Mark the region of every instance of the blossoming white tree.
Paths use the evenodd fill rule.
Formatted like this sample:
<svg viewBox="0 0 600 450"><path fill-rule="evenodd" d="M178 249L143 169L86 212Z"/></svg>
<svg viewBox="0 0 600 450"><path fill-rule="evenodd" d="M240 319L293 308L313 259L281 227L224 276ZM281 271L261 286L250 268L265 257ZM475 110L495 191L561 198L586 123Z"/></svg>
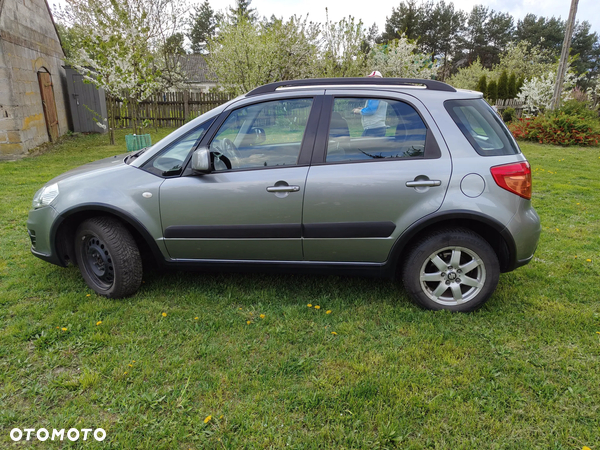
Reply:
<svg viewBox="0 0 600 450"><path fill-rule="evenodd" d="M180 82L182 78L176 58L166 52L166 40L175 33L181 13L180 6L173 0L67 0L66 7L57 12L58 19L73 27L75 38L73 54L66 60L90 82L103 89L110 95L126 103L131 103L133 132L138 133L138 104L155 92L167 88ZM109 118L102 118L109 121L111 143L114 144L114 118L109 110Z"/></svg>
<svg viewBox="0 0 600 450"><path fill-rule="evenodd" d="M550 107L554 91L554 86L556 78L556 69L545 73L537 77L533 77L524 83L517 98L523 102L523 108L526 113L536 115ZM581 77L576 75L567 69L564 81L562 93L562 98L566 99L575 87L577 82Z"/></svg>
<svg viewBox="0 0 600 450"><path fill-rule="evenodd" d="M369 57L369 68L380 71L384 77L418 78L429 79L436 75L438 68L438 64L431 56L416 52L417 45L403 35L398 39L393 41L388 44L375 46Z"/></svg>

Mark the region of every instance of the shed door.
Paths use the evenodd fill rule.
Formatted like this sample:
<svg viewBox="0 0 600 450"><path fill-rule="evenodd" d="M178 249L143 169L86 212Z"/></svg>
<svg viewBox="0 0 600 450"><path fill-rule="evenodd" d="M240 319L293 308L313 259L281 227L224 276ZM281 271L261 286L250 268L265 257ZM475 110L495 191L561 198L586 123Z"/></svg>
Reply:
<svg viewBox="0 0 600 450"><path fill-rule="evenodd" d="M46 123L51 142L54 142L58 140L59 134L57 113L51 78L50 74L46 72L38 72L38 77Z"/></svg>

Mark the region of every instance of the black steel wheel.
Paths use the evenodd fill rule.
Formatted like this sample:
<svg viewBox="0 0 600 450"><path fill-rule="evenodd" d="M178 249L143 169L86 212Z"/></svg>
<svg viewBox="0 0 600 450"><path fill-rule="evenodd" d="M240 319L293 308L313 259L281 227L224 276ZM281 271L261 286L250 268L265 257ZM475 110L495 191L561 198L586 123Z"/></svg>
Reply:
<svg viewBox="0 0 600 450"><path fill-rule="evenodd" d="M131 234L121 222L111 217L96 217L83 221L76 232L75 243L77 262L83 277L89 287L99 294L111 298L122 298L133 294L138 290L142 279L142 260L136 244Z"/></svg>

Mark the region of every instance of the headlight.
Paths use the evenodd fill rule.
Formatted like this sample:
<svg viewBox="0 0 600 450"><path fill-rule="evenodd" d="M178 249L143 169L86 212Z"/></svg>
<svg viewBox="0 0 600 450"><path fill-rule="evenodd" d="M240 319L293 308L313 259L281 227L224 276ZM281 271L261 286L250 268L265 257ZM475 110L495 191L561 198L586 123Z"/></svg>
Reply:
<svg viewBox="0 0 600 450"><path fill-rule="evenodd" d="M58 186L56 183L51 185L44 187L37 191L35 195L34 195L32 207L36 209L49 205L59 194Z"/></svg>

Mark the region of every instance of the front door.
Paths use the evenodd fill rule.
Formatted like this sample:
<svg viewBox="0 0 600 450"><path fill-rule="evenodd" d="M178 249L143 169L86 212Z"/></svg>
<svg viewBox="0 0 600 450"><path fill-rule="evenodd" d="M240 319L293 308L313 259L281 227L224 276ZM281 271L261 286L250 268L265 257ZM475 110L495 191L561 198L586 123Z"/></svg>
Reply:
<svg viewBox="0 0 600 450"><path fill-rule="evenodd" d="M301 224L303 199L308 166L301 156L312 150L312 142L304 137L313 104L313 98L293 98L291 99L256 103L232 110L209 143L214 169L210 174L179 177L165 180L160 189L160 204L164 236L168 251L173 259L266 260L301 261L302 257Z"/></svg>
<svg viewBox="0 0 600 450"><path fill-rule="evenodd" d="M38 72L38 78L46 124L51 143L57 141L59 136L58 119L51 77L49 73L45 72Z"/></svg>

